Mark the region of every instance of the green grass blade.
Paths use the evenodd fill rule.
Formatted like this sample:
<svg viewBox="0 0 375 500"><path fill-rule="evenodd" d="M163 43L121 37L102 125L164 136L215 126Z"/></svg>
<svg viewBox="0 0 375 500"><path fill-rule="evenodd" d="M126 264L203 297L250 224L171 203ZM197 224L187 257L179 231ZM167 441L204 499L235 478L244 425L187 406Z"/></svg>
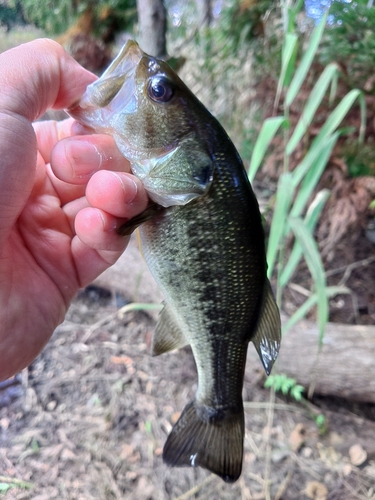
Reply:
<svg viewBox="0 0 375 500"><path fill-rule="evenodd" d="M289 217L288 219L291 228L296 238L302 246L306 263L313 279L317 295L317 320L319 332L319 343L321 344L323 338L325 326L328 320L328 314L329 310L328 303L328 299L326 293L326 281L324 269L317 245L313 237L310 233L301 219L296 217Z"/></svg>
<svg viewBox="0 0 375 500"><path fill-rule="evenodd" d="M315 292L302 304L282 327L282 333L283 335L292 327L304 318L305 318L310 309L316 305L318 296ZM326 294L328 299L342 294L349 294L352 292L347 287L337 286L326 287Z"/></svg>
<svg viewBox="0 0 375 500"><path fill-rule="evenodd" d="M283 2L283 9L284 25L284 29L285 33L293 33L295 30L295 22L296 18L302 9L304 4L304 0L297 0L294 5L290 5L290 2Z"/></svg>
<svg viewBox="0 0 375 500"><path fill-rule="evenodd" d="M293 185L295 189L304 178L313 163L317 158L325 144L330 138L331 134L335 131L357 98L361 99L362 93L358 90L353 90L348 93L336 107L329 116L319 133L313 141L306 155L293 171Z"/></svg>
<svg viewBox="0 0 375 500"><path fill-rule="evenodd" d="M363 145L364 139L364 137L366 129L366 123L367 109L365 97L363 93L362 92L359 96L360 108L361 114L361 118L359 136L359 143Z"/></svg>
<svg viewBox="0 0 375 500"><path fill-rule="evenodd" d="M318 108L320 105L329 86L338 72L338 67L336 63L332 63L326 67L319 78L311 92L302 112L301 116L289 141L286 147L286 154L291 155L306 132L312 121Z"/></svg>
<svg viewBox="0 0 375 500"><path fill-rule="evenodd" d="M320 23L313 31L307 44L307 50L305 51L300 64L296 70L285 97L285 106L290 107L304 82L307 74L310 69L318 47L320 43L326 24L328 14L328 10L323 16Z"/></svg>
<svg viewBox="0 0 375 500"><path fill-rule="evenodd" d="M292 174L287 172L282 174L279 179L276 197L275 207L271 227L267 250L268 276L271 277L279 248L280 243L285 236L285 229L287 221L287 216L289 212L292 201L293 193L291 186Z"/></svg>
<svg viewBox="0 0 375 500"><path fill-rule="evenodd" d="M289 78L293 71L296 57L297 49L298 36L294 33L287 33L285 36L285 40L282 52L282 65L276 93L275 102L274 107L277 109L280 98L281 93L283 88L286 84Z"/></svg>
<svg viewBox="0 0 375 500"><path fill-rule="evenodd" d="M361 95L361 90L353 89L344 97L332 112L327 119L325 123L321 129L318 135L314 140L312 144L319 148L324 139L328 136L332 134L337 128L340 124L354 103L357 98Z"/></svg>
<svg viewBox="0 0 375 500"><path fill-rule="evenodd" d="M319 181L330 157L334 147L340 134L337 132L328 138L324 144L319 150L315 156L315 160L311 165L304 178L293 205L291 212L292 217L297 217L301 215L309 200L311 195Z"/></svg>
<svg viewBox="0 0 375 500"><path fill-rule="evenodd" d="M310 206L304 220L307 229L312 235L325 204L330 194L329 190L325 189L318 192ZM296 240L287 263L281 273L279 282L279 286L285 287L290 280L303 255L303 250L298 240Z"/></svg>
<svg viewBox="0 0 375 500"><path fill-rule="evenodd" d="M265 120L263 124L257 139L252 155L248 174L250 182L252 182L264 158L266 152L270 144L281 125L287 122L283 117L273 117Z"/></svg>
<svg viewBox="0 0 375 500"><path fill-rule="evenodd" d="M297 189L298 186L302 181L306 174L309 170L311 166L317 158L320 152L318 148L314 148L310 147L310 148L302 160L293 171L293 180L292 178L293 185L293 189Z"/></svg>
<svg viewBox="0 0 375 500"><path fill-rule="evenodd" d="M338 86L339 72L338 72L333 75L330 91L329 98L329 106L332 106L334 102L335 97L336 98Z"/></svg>

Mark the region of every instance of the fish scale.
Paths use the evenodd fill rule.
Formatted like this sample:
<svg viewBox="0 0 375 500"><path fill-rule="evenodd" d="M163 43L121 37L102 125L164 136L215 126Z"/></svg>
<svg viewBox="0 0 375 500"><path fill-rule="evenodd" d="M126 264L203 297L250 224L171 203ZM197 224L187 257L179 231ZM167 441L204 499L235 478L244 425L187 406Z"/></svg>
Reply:
<svg viewBox="0 0 375 500"><path fill-rule="evenodd" d="M120 150L131 163L133 173L141 179L152 201L146 210L120 228L119 234L128 234L139 226L144 255L151 271L164 294L165 300L153 337L152 352L155 356L190 343L197 368L198 387L195 397L185 407L168 437L163 450L163 461L172 466L201 466L217 474L229 483L237 480L241 473L243 452L244 422L242 391L248 343L253 342L267 373L271 370L280 346L280 318L266 274L264 236L258 204L238 153L223 128L165 63L142 52L135 42L129 41L100 79L89 86L78 105L68 112L78 120L98 132L112 134Z"/></svg>

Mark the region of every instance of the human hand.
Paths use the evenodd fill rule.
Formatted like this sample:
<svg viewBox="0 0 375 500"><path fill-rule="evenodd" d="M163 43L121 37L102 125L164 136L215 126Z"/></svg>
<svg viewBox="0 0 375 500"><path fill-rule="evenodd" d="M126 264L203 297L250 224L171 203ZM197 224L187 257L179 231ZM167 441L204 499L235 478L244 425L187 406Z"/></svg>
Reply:
<svg viewBox="0 0 375 500"><path fill-rule="evenodd" d="M79 288L86 285L117 260L127 245L129 239L118 236L115 229L147 207L148 199L140 181L130 174L129 164L118 151L111 137L103 135L89 135L71 136L72 120L32 123L49 108L60 109L70 107L80 98L86 86L96 78L80 66L56 43L50 40L38 40L0 54L0 196L0 380L11 376L29 364L40 352L56 327L63 319L71 301Z"/></svg>

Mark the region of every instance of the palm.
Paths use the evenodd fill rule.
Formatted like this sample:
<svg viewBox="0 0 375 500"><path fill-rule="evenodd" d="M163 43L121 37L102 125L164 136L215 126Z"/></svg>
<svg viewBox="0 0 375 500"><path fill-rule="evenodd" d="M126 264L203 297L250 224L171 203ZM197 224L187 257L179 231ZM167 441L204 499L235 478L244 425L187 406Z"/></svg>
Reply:
<svg viewBox="0 0 375 500"><path fill-rule="evenodd" d="M72 136L72 120L61 122L39 122L32 128L32 122L49 108L63 109L75 105L86 87L95 77L83 69L55 42L48 40L38 40L0 54L0 191L0 380L16 373L34 359L48 340L54 329L62 320L70 302L79 288L88 284L117 259L126 247L127 241L117 235L115 228L124 221L142 212L147 207L147 196L140 182L129 174L129 165L120 154L109 136L91 135Z"/></svg>
<svg viewBox="0 0 375 500"><path fill-rule="evenodd" d="M10 296L4 298L7 306L1 310L2 321L9 331L14 331L17 338L13 336L8 340L13 344L19 342L25 345L23 353L29 363L47 341L52 331L62 320L71 300L80 286L86 283L80 283L80 262L74 254L74 237L73 223L64 211L64 205L83 195L85 186L74 186L58 181L39 155L35 181L23 210L12 228L4 245L0 265L0 273L2 277L2 292ZM2 350L7 350L3 344Z"/></svg>

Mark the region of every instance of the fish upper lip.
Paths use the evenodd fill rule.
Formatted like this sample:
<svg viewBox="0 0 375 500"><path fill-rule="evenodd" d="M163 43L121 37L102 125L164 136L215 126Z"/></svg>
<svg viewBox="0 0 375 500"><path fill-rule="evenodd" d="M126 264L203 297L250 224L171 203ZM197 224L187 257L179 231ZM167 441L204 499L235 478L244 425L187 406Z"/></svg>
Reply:
<svg viewBox="0 0 375 500"><path fill-rule="evenodd" d="M134 74L139 63L144 55L136 42L130 40L99 79L89 85L79 101L71 108L67 110L70 115L85 125L91 126L91 122L99 119L101 126L106 122L102 118L102 112L112 114L121 108L125 108L130 104L134 94ZM118 86L118 90L111 95L111 85ZM105 102L108 94L109 100ZM105 87L107 82L109 89Z"/></svg>

